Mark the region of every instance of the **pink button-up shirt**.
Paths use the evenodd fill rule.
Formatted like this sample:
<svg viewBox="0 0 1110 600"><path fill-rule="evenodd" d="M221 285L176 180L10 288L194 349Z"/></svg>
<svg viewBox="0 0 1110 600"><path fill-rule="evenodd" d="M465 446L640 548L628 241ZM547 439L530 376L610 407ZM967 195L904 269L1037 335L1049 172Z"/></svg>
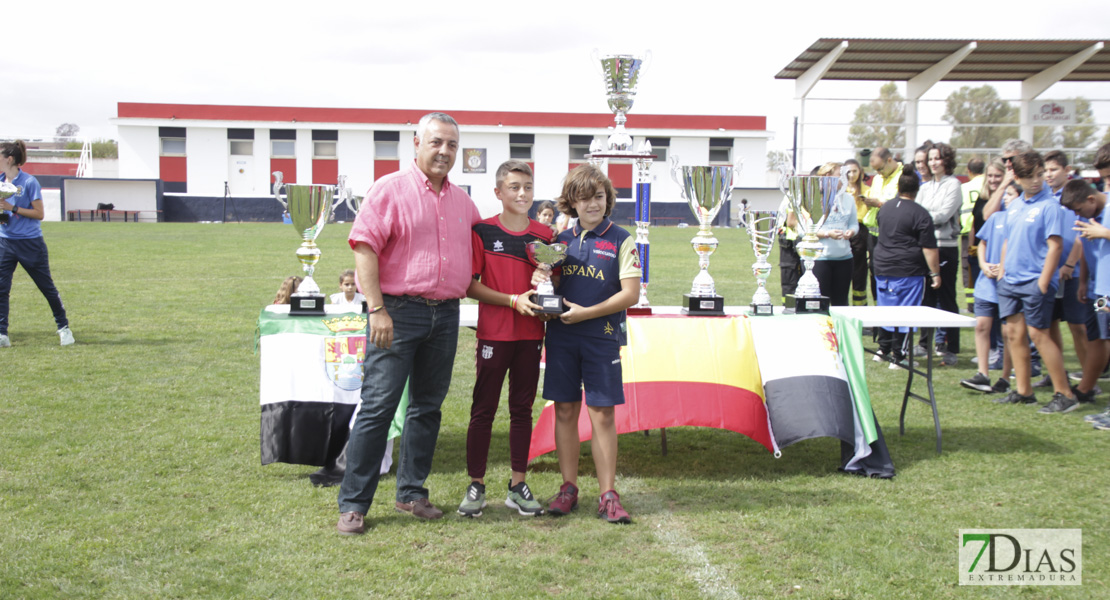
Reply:
<svg viewBox="0 0 1110 600"><path fill-rule="evenodd" d="M477 207L465 192L445 178L440 193L435 192L428 178L417 166L414 160L407 168L385 176L375 182L369 190L352 227L348 242L353 249L360 243L366 243L379 257L379 283L383 294L398 296L407 295L436 299L464 298L471 281L471 227L481 219Z"/></svg>

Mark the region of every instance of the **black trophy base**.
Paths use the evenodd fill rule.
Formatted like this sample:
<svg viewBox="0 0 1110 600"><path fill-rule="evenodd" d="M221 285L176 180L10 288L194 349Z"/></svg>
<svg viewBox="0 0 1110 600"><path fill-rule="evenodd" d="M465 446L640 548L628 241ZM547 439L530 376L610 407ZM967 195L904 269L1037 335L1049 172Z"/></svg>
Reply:
<svg viewBox="0 0 1110 600"><path fill-rule="evenodd" d="M567 309L562 297L558 295L551 295L535 294L533 302L541 307L538 312L545 314L563 314Z"/></svg>
<svg viewBox="0 0 1110 600"><path fill-rule="evenodd" d="M301 296L293 295L290 299L290 310L289 314L292 316L323 316L325 313L324 307L325 299L325 295L305 295Z"/></svg>
<svg viewBox="0 0 1110 600"><path fill-rule="evenodd" d="M830 298L825 296L813 297L799 297L789 294L786 298L786 308L792 308L795 314L816 313L828 315L830 311Z"/></svg>
<svg viewBox="0 0 1110 600"><path fill-rule="evenodd" d="M753 304L748 305L750 306L750 316L773 316L773 305L769 304Z"/></svg>
<svg viewBox="0 0 1110 600"><path fill-rule="evenodd" d="M692 316L724 316L724 299L720 296L692 296L689 294L684 294L685 303L681 313Z"/></svg>

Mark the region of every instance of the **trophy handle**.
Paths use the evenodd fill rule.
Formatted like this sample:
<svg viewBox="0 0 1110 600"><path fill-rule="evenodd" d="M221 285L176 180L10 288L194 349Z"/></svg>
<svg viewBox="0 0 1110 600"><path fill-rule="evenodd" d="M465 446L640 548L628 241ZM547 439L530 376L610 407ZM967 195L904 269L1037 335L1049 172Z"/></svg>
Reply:
<svg viewBox="0 0 1110 600"><path fill-rule="evenodd" d="M783 160L778 162L778 168L780 173L779 180L779 187L784 195L788 195L788 187L787 183L789 179L794 173L793 167L788 161Z"/></svg>
<svg viewBox="0 0 1110 600"><path fill-rule="evenodd" d="M281 198L279 194L283 183L283 172L279 171L275 171L271 174L274 176L275 181L272 188L272 193L275 199L282 205L284 209L288 210L287 202Z"/></svg>
<svg viewBox="0 0 1110 600"><path fill-rule="evenodd" d="M734 162L733 166L732 179L730 187L735 187L737 184L737 180L742 172L744 167L744 157L739 155Z"/></svg>
<svg viewBox="0 0 1110 600"><path fill-rule="evenodd" d="M642 59L641 70L646 71L650 68L653 63L653 54L650 49L646 49L643 54L644 58Z"/></svg>
<svg viewBox="0 0 1110 600"><path fill-rule="evenodd" d="M671 164L670 170L671 178L681 189L683 185L680 181L677 174L679 169L679 156L671 154L668 159Z"/></svg>
<svg viewBox="0 0 1110 600"><path fill-rule="evenodd" d="M604 77L605 73L601 66L600 61L600 56L599 49L595 47L591 51L590 56L595 72L599 75Z"/></svg>

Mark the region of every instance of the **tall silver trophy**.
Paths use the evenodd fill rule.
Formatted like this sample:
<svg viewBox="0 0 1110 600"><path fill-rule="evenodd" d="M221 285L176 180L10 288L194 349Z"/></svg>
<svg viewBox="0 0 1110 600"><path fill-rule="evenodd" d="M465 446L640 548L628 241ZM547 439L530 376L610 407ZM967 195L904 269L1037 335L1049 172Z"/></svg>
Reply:
<svg viewBox="0 0 1110 600"><path fill-rule="evenodd" d="M540 269L550 272L554 267L559 265L566 259L567 245L562 243L547 244L539 241L533 241L526 245L527 254L531 262ZM536 289L537 293L535 303L542 307L540 312L548 314L560 314L566 311L566 307L561 296L555 294L553 284L548 280L538 285Z"/></svg>
<svg viewBox="0 0 1110 600"><path fill-rule="evenodd" d="M281 172L275 172L274 198L285 207L302 242L296 253L305 273L305 277L291 298L290 315L323 315L325 297L313 279L314 269L320 258L321 253L315 242L331 217L335 204L333 200L335 191L333 186L320 185L285 184L285 199L279 194L281 183Z"/></svg>
<svg viewBox="0 0 1110 600"><path fill-rule="evenodd" d="M825 249L818 239L816 233L821 228L834 206L841 189L846 189L846 178L830 176L797 176L784 171L784 175L780 181L780 188L790 201L790 211L796 219L796 229L801 239L795 246L804 266L804 271L792 298L795 312L818 312L827 314L829 310L829 298L821 294L819 282L813 272L815 262Z"/></svg>
<svg viewBox="0 0 1110 600"><path fill-rule="evenodd" d="M738 167L728 166L679 166L679 156L671 155L671 177L678 184L682 193L699 224L699 231L690 242L699 259L699 272L693 281L691 293L684 295L683 313L693 315L724 315L724 298L716 294L715 283L708 271L709 258L715 251L719 243L712 233L711 224L722 207L730 198L734 173Z"/></svg>
<svg viewBox="0 0 1110 600"><path fill-rule="evenodd" d="M772 299L766 288L766 282L772 270L772 266L768 260L782 223L780 216L777 212L769 211L754 211L746 210L742 215L742 219L752 245L756 260L752 267L752 271L757 281L757 287L750 306L752 315L773 315Z"/></svg>
<svg viewBox="0 0 1110 600"><path fill-rule="evenodd" d="M599 65L606 84L606 91L609 109L615 114L615 127L608 139L606 153L632 153L633 140L625 129L627 114L632 108L637 90L639 75L652 55L648 51L641 55L619 54L600 56L596 49L592 52L595 64Z"/></svg>
<svg viewBox="0 0 1110 600"><path fill-rule="evenodd" d="M0 182L0 200L8 200L12 197L22 193L22 187L16 186L8 181ZM9 223L12 213L8 211L0 211L0 224L5 226Z"/></svg>

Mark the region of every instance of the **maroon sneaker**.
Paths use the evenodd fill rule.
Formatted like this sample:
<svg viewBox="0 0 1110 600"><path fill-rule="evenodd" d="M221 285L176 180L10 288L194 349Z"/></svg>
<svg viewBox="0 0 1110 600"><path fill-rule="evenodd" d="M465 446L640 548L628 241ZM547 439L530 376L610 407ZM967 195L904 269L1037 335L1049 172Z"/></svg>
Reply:
<svg viewBox="0 0 1110 600"><path fill-rule="evenodd" d="M629 514L622 506L620 502L619 496L615 490L610 490L601 496L599 500L598 517L606 519L609 523L616 523L627 524L632 522Z"/></svg>
<svg viewBox="0 0 1110 600"><path fill-rule="evenodd" d="M418 518L429 520L439 519L443 516L443 512L432 504L427 498L419 498L412 502L405 503L398 501L395 505L396 510L400 512L408 513Z"/></svg>
<svg viewBox="0 0 1110 600"><path fill-rule="evenodd" d="M578 504L578 488L573 484L569 482L565 482L549 505L548 512L553 515L558 516L566 515L577 508Z"/></svg>
<svg viewBox="0 0 1110 600"><path fill-rule="evenodd" d="M364 519L364 515L353 511L342 513L337 525L338 532L343 535L359 535L363 534L365 530Z"/></svg>

